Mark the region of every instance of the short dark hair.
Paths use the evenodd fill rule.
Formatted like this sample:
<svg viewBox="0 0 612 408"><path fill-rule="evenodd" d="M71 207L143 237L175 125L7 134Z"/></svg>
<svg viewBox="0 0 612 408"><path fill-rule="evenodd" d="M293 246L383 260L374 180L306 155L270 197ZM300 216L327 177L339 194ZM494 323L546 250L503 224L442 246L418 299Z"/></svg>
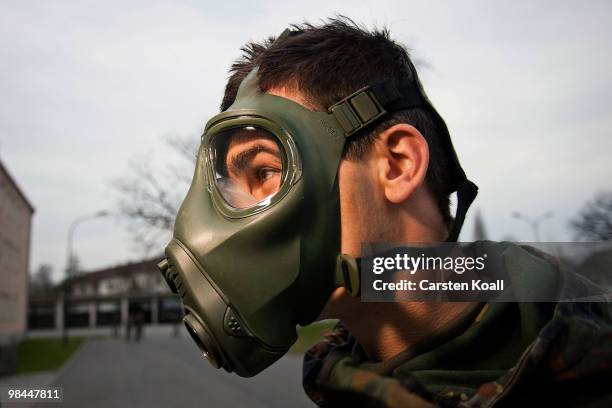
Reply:
<svg viewBox="0 0 612 408"><path fill-rule="evenodd" d="M263 92L281 86L298 91L303 95L310 107L316 110L324 110L359 89L377 81L390 80L398 85L401 80L407 78L421 87L418 77L405 47L391 39L387 28L369 30L346 17L340 16L325 21L317 26L309 23L295 24L290 27L292 32L288 37L278 42L271 37L262 42L251 42L242 47L243 55L232 64L221 107L222 111L226 110L235 100L239 84L254 67L258 67L258 81ZM367 153L378 134L396 124L407 123L418 129L426 139L430 153L430 161L426 176L426 183L436 200L439 209L447 226L451 225L449 190L451 182L451 158L442 144L435 116L426 109L416 108L396 112L373 128L367 128L348 140L343 156L346 160L357 160Z"/></svg>

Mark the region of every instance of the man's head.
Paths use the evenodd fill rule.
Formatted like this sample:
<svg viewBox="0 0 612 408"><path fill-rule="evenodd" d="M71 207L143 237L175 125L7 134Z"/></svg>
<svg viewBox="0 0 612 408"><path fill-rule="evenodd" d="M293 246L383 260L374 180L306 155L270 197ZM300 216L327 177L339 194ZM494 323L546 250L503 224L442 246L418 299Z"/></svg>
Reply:
<svg viewBox="0 0 612 408"><path fill-rule="evenodd" d="M447 151L442 145L437 118L427 109L416 108L393 113L377 125L363 130L347 141L339 174L341 208L342 252L357 256L362 241L423 241L444 240L446 231L452 220L449 210L449 194L452 170ZM405 48L391 39L387 30L369 31L345 18L338 18L318 26L307 24L293 26L291 34L280 41L267 40L261 43L249 43L243 49L244 55L233 64L221 107L224 111L233 103L240 83L253 68L258 67L258 81L262 91L291 99L314 111L323 111L360 88L381 81L390 81L396 85L406 78L421 87L413 65Z"/></svg>
<svg viewBox="0 0 612 408"><path fill-rule="evenodd" d="M410 242L444 241L448 227L448 194L458 190L458 214L448 237L455 239L465 212L475 195L475 186L467 180L456 158L444 123L422 92L418 78L405 50L388 39L386 31L369 33L346 20L334 20L320 27L302 26L272 42L246 47L246 57L235 65L221 113L207 121L192 184L177 216L173 238L166 249L167 261L159 265L171 287L181 294L186 313L184 320L191 334L214 364L244 375L254 375L284 354L296 338L296 324L308 324L318 317L332 294L346 288L354 296L360 289L357 257L364 241Z"/></svg>

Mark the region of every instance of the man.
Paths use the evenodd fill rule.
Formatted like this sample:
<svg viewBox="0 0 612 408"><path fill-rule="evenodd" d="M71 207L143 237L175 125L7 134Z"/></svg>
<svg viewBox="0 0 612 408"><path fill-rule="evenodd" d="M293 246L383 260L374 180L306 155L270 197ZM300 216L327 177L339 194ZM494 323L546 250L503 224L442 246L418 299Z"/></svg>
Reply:
<svg viewBox="0 0 612 408"><path fill-rule="evenodd" d="M612 331L607 303L361 302L354 260L362 256L363 243L382 242L410 245L455 240L475 191L458 164L445 125L425 95L406 49L390 39L388 31L369 31L342 17L317 26L304 23L275 40L245 45L243 57L233 64L219 115L208 123L198 166L192 187L179 216L174 240L167 249L169 261L160 268L185 300L187 328L214 365L252 376L280 356L265 357L282 347L284 336L278 328L311 321L326 303L318 319L341 319L333 333L306 353L304 364L304 388L311 399L320 406L528 406L547 403L572 406L587 403L611 405L609 385ZM504 268L548 271L552 265L544 256L512 245L488 243L489 252L505 262ZM333 244L332 234L338 235L340 253L334 278L330 262L309 264ZM458 190L459 208L455 219L449 212L449 194ZM290 250L292 222L306 231ZM232 343L241 336L254 338L263 349L242 344ZM292 207L292 199L303 210L317 207L298 217ZM261 254L273 257L286 271L275 275L275 264ZM339 214L339 234L334 233L332 214ZM339 163L334 169L333 150L340 146ZM323 235L308 230L309 223L320 225ZM206 183L211 196L204 199L200 190ZM273 295L266 293L267 287L282 285ZM322 236L320 244L303 237ZM248 290L264 281L266 289ZM310 175L319 171L319 187ZM332 171L331 184L321 180ZM209 224L193 227L204 217ZM224 329L215 327L223 315ZM367 95L357 92L367 86ZM340 210L334 210L336 195ZM314 122L321 126L306 130ZM301 254L293 263L295 250Z"/></svg>

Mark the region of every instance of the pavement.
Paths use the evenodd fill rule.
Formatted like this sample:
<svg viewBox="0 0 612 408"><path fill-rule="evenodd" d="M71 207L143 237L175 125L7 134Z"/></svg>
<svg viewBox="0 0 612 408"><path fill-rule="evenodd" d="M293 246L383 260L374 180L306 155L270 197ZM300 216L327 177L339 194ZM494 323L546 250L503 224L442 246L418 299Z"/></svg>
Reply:
<svg viewBox="0 0 612 408"><path fill-rule="evenodd" d="M16 375L5 377L0 377L0 388L7 387L15 389L32 388L45 388L51 385L55 379L56 373L55 371L43 371L38 373ZM0 402L0 408L7 408L16 407L19 408L29 408L33 406L33 402L26 401L17 403Z"/></svg>
<svg viewBox="0 0 612 408"><path fill-rule="evenodd" d="M306 397L301 386L301 356L287 355L271 367L253 378L242 378L214 368L202 357L194 342L184 333L178 337L167 335L147 335L138 343L115 339L91 340L85 342L60 370L55 373L51 382L47 376L44 380L52 386L63 387L63 403L38 403L35 407L105 407L230 407L314 407L313 403ZM21 403L17 407L25 408Z"/></svg>

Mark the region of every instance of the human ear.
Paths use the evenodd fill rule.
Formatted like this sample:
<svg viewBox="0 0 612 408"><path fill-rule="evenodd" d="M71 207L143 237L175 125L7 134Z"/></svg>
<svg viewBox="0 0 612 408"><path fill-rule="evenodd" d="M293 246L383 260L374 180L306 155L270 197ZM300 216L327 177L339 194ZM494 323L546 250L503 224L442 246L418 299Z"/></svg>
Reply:
<svg viewBox="0 0 612 408"><path fill-rule="evenodd" d="M409 124L397 124L380 133L377 139L378 173L378 178L387 200L396 204L401 203L411 196L414 191L424 183L429 161L429 150L427 142L419 130Z"/></svg>

